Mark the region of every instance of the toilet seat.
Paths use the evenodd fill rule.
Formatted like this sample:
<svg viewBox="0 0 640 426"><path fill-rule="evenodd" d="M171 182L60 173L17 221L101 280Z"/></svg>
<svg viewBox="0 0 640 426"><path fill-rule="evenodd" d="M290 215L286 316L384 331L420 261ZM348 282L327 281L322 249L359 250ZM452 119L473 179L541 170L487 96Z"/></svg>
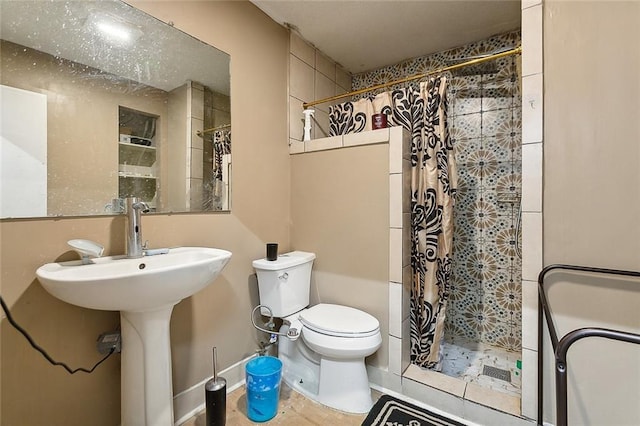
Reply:
<svg viewBox="0 0 640 426"><path fill-rule="evenodd" d="M305 327L318 333L330 336L349 338L363 338L373 336L379 334L379 322L376 318L369 314L354 308L340 305L330 304L319 304L304 310L299 313L299 319Z"/></svg>

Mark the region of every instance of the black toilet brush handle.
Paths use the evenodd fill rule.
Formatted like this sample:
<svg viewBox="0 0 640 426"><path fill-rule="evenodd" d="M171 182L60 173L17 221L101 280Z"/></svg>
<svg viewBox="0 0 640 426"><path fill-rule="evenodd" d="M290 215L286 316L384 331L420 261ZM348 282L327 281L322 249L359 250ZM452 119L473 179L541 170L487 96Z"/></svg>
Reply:
<svg viewBox="0 0 640 426"><path fill-rule="evenodd" d="M208 426L225 426L226 420L226 379L217 376L217 361L216 346L213 349L213 366L214 376L205 385L206 424Z"/></svg>

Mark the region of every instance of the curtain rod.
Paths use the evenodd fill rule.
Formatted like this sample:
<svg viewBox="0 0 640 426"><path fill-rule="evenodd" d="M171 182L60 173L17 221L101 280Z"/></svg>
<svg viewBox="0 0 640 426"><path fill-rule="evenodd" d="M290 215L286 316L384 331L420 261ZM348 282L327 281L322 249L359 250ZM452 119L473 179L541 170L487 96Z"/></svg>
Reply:
<svg viewBox="0 0 640 426"><path fill-rule="evenodd" d="M394 85L403 83L427 77L432 75L465 67L516 54L520 54L522 51L521 45L519 47L494 54L453 65L444 67L421 74L415 75L394 81L373 86L326 98L306 103L303 103L303 110L318 104L329 102L351 96L369 92Z"/></svg>
<svg viewBox="0 0 640 426"><path fill-rule="evenodd" d="M226 128L231 127L231 124L224 124L226 125L222 125L215 127L207 129L205 129L202 131L197 131L196 134L201 137L206 133L209 133L218 130Z"/></svg>

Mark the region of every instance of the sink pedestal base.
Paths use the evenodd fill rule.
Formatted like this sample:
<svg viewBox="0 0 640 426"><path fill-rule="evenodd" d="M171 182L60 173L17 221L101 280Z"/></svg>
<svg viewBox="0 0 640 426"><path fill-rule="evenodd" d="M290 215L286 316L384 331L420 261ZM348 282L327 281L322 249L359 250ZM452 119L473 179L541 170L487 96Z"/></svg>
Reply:
<svg viewBox="0 0 640 426"><path fill-rule="evenodd" d="M156 309L139 312L121 312L122 351L121 356L121 425L126 426L174 425L173 410L172 378L169 322L174 304Z"/></svg>

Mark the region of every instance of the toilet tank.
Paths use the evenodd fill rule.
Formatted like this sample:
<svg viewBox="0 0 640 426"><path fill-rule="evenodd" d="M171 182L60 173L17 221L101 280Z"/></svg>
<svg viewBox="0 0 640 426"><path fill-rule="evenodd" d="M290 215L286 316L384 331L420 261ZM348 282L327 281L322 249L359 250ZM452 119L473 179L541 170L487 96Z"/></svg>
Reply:
<svg viewBox="0 0 640 426"><path fill-rule="evenodd" d="M303 309L309 305L310 281L312 265L316 254L299 251L294 251L289 253L281 254L274 262L263 259L255 260L252 264L257 274L260 304L267 306L272 310L272 315L276 317L285 317ZM267 309L261 309L262 315L268 315Z"/></svg>

